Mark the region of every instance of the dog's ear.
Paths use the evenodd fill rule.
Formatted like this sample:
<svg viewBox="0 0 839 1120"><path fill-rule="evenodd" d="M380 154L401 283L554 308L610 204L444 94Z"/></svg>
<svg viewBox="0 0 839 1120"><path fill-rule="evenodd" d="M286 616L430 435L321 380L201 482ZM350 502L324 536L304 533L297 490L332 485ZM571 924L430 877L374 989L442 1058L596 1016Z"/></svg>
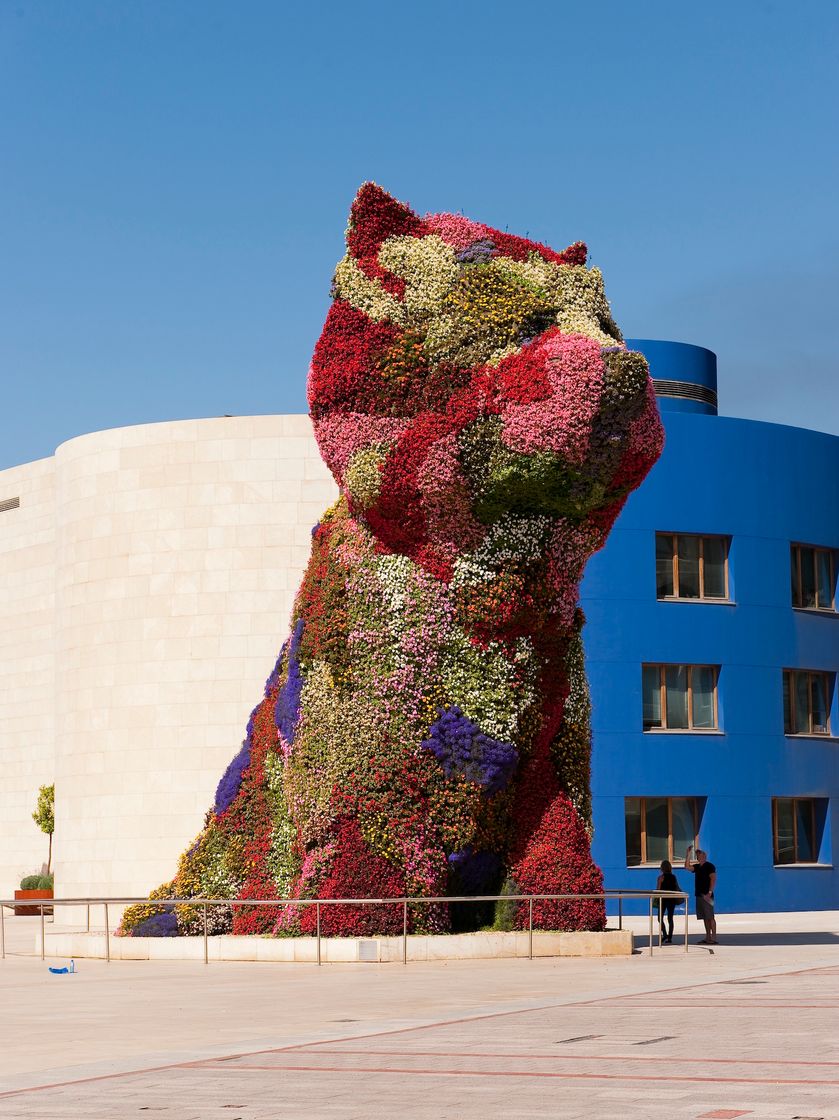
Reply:
<svg viewBox="0 0 839 1120"><path fill-rule="evenodd" d="M354 257L359 260L376 256L383 242L390 236L408 235L420 236L425 230L424 223L408 206L398 201L376 184L372 182L366 182L359 189L351 207L347 236L347 246Z"/></svg>

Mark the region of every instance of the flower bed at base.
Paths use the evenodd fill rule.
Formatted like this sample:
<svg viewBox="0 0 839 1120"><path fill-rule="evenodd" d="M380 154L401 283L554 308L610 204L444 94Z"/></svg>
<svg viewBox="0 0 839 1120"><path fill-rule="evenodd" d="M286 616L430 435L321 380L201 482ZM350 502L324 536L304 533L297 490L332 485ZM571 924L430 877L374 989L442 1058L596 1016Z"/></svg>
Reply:
<svg viewBox="0 0 839 1120"><path fill-rule="evenodd" d="M342 496L313 529L311 557L296 599L290 632L198 837L181 858L174 880L155 890L153 898L351 898L516 893L599 893L603 878L590 857L590 705L583 664L578 587L587 558L601 547L624 502L661 453L662 431L645 359L627 350L610 311L599 270L586 267L586 249L579 242L560 252L456 215L418 215L369 182L360 189L351 209L346 254L335 270L332 303L310 367L309 405L319 447ZM519 904L500 903L494 912L442 904L410 908L410 932L432 934L495 923L518 929L529 919ZM306 934L312 930L313 910L290 903L282 908L223 909L213 915L213 932ZM354 936L401 932L402 910L348 905L322 913L322 932ZM188 935L198 933L199 908L182 903L162 919L152 906L132 906L123 919L123 933ZM595 931L606 923L600 902L541 903L533 910L536 926Z"/></svg>

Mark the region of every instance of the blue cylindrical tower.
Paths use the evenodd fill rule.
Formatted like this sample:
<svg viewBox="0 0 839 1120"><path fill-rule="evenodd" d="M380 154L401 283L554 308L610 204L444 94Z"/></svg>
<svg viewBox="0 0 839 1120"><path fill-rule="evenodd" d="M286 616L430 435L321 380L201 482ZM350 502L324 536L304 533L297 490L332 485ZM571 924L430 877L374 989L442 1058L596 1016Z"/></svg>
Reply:
<svg viewBox="0 0 839 1120"><path fill-rule="evenodd" d="M626 339L628 349L642 352L647 358L661 412L679 411L713 415L717 415L717 359L715 354L706 348L682 343L642 339Z"/></svg>

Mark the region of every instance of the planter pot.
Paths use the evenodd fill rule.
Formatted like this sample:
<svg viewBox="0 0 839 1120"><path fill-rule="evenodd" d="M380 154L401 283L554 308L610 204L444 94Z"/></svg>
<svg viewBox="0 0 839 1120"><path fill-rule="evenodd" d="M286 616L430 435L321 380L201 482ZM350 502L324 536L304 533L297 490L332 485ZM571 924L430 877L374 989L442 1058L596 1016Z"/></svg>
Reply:
<svg viewBox="0 0 839 1120"><path fill-rule="evenodd" d="M41 889L23 890L19 889L14 892L15 901L52 899L54 896L53 890ZM34 906L16 905L13 912L17 916L37 916L40 912L40 907ZM44 907L44 913L51 915L53 912L53 907Z"/></svg>

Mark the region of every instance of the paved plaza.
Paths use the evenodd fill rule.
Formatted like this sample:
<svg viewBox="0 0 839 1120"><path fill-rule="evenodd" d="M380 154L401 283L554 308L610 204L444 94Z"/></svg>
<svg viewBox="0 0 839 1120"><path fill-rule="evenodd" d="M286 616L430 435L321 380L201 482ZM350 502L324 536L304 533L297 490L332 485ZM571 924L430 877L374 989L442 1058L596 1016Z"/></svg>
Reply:
<svg viewBox="0 0 839 1120"><path fill-rule="evenodd" d="M7 920L7 960L1 962L0 1117L88 1120L154 1116L176 1120L275 1120L282 1118L543 1118L753 1118L757 1120L839 1119L839 913L722 917L720 947L671 947L626 959L584 960L566 959L330 966L80 961L76 975L54 976L32 952L34 919Z"/></svg>

